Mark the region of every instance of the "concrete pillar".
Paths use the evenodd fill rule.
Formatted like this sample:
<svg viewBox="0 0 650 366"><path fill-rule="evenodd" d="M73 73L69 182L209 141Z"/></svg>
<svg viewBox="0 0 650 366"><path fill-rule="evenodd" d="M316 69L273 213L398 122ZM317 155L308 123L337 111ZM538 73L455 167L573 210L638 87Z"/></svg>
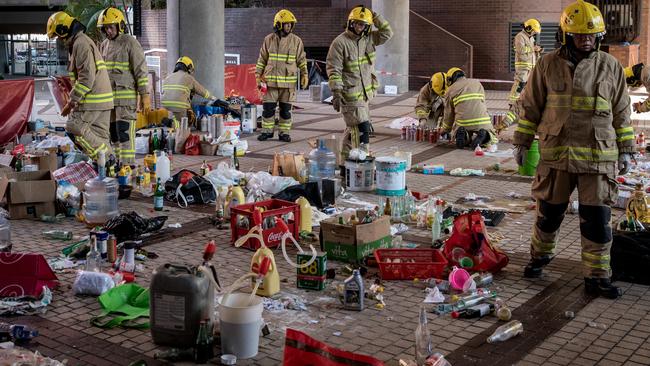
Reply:
<svg viewBox="0 0 650 366"><path fill-rule="evenodd" d="M179 54L187 56L193 60L196 71L194 77L213 94L220 98L224 98L224 68L225 64L224 53L224 0L167 0L167 11L169 20L169 3L179 1L179 41L178 46ZM171 33L171 29L168 22L168 38ZM177 59L169 57L174 61Z"/></svg>
<svg viewBox="0 0 650 366"><path fill-rule="evenodd" d="M175 64L179 57L179 36L180 32L179 23L179 0L166 0L166 22L167 32L166 36L167 50L167 73L171 73L173 71Z"/></svg>
<svg viewBox="0 0 650 366"><path fill-rule="evenodd" d="M381 15L388 21L394 33L393 37L385 44L377 47L376 54L376 70L382 70L387 72L400 74L400 76L377 75L380 83L380 88L379 92L383 93L385 85L397 85L399 94L408 91L408 80L409 66L409 0L393 0L389 1L381 0L372 0L372 10Z"/></svg>

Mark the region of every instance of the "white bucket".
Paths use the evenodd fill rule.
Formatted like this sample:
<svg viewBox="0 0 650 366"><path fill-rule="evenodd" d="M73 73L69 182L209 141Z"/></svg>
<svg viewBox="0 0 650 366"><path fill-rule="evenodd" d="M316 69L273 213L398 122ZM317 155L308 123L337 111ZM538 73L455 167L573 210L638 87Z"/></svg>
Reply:
<svg viewBox="0 0 650 366"><path fill-rule="evenodd" d="M406 159L390 156L378 157L376 160L376 193L380 195L389 196L400 196L406 194Z"/></svg>
<svg viewBox="0 0 650 366"><path fill-rule="evenodd" d="M250 294L240 293L231 293L220 300L219 314L221 339L221 351L225 354L233 354L239 359L248 359L256 356L258 352L260 331L262 326L262 314L263 308L262 299L256 295L253 299L252 305L248 306ZM222 301L226 297L226 304Z"/></svg>
<svg viewBox="0 0 650 366"><path fill-rule="evenodd" d="M347 190L352 191L372 191L375 186L375 169L374 160L357 161L351 160L345 160L345 167L346 172L345 177L345 185Z"/></svg>

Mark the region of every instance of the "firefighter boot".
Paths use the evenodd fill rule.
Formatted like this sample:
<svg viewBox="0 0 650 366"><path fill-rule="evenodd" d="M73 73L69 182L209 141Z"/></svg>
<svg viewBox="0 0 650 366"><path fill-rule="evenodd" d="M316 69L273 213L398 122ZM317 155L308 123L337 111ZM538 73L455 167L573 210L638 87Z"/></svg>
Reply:
<svg viewBox="0 0 650 366"><path fill-rule="evenodd" d="M280 132L279 136L279 140L285 142L291 142L291 138L289 134L287 133Z"/></svg>
<svg viewBox="0 0 650 366"><path fill-rule="evenodd" d="M616 299L623 295L621 289L611 284L611 280L608 278L584 278L585 284L585 290L587 294L599 296L610 299Z"/></svg>
<svg viewBox="0 0 650 366"><path fill-rule="evenodd" d="M470 145L471 150L475 150L477 146L479 146L483 144L487 139L489 142L488 134L487 130L483 129L480 129L476 134Z"/></svg>
<svg viewBox="0 0 650 366"><path fill-rule="evenodd" d="M543 256L538 258L532 258L526 266L524 270L524 277L529 278L537 278L541 277L542 273L544 267L550 263L553 257L547 256Z"/></svg>
<svg viewBox="0 0 650 366"><path fill-rule="evenodd" d="M258 137L257 139L260 141L265 141L269 139L273 138L274 134L275 133L270 133L262 132Z"/></svg>
<svg viewBox="0 0 650 366"><path fill-rule="evenodd" d="M459 149L464 149L467 143L468 137L469 139L466 129L463 127L459 127L456 132L455 136L456 142L456 147Z"/></svg>

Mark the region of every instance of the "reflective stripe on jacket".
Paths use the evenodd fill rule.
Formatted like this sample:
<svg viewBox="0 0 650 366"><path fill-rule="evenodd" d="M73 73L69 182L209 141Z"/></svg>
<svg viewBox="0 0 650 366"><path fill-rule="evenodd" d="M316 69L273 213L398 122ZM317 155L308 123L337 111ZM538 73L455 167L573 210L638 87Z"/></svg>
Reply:
<svg viewBox="0 0 650 366"><path fill-rule="evenodd" d="M256 66L256 79L263 79L269 87L284 88L295 88L298 80L298 68L303 74L307 74L307 63L302 39L291 32L288 36L280 37L277 33L273 33L266 36L261 47Z"/></svg>
<svg viewBox="0 0 650 366"><path fill-rule="evenodd" d="M620 152L634 152L634 131L630 124L630 100L627 90L623 68L615 58L605 52L595 51L576 65L565 55L566 49L562 48L544 56L533 70L521 99L521 115L514 136L514 144L529 146L538 133L541 156L540 164L573 173L591 173L614 174L616 162Z"/></svg>
<svg viewBox="0 0 650 366"><path fill-rule="evenodd" d="M68 69L70 78L73 83L73 87L70 95L70 100L79 103L78 111L91 110L109 110L113 108L113 95L110 82L105 63L95 43L84 32L79 32L67 42L72 42L72 50L69 56L69 60Z"/></svg>
<svg viewBox="0 0 650 366"><path fill-rule="evenodd" d="M120 34L114 40L106 39L102 42L100 49L106 65L114 95L114 104L121 106L136 106L137 94L147 94L148 77L147 76L147 67L143 50L140 44L132 35Z"/></svg>
<svg viewBox="0 0 650 366"><path fill-rule="evenodd" d="M208 90L203 87L194 77L185 71L179 70L167 76L163 82L163 92L161 102L164 107L169 110L175 112L183 111L191 108L191 96L193 92L204 98L209 98L210 94Z"/></svg>

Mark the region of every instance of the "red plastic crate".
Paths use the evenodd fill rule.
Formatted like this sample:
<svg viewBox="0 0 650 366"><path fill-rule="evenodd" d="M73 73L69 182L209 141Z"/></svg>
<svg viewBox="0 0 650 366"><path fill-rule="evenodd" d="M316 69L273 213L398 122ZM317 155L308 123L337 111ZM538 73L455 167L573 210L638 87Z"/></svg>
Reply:
<svg viewBox="0 0 650 366"><path fill-rule="evenodd" d="M378 264L382 280L410 280L416 278L420 279L433 278L441 278L448 262L439 250L435 249L378 249L373 253ZM401 263L393 263L395 259L399 259ZM391 263L387 263L389 259Z"/></svg>
<svg viewBox="0 0 650 366"><path fill-rule="evenodd" d="M238 205L230 208L231 222L231 243L234 244L237 239L247 234L253 226L253 212L255 208L261 207L265 210L261 213L263 222L268 217L281 217L286 214L293 213L293 219L286 222L289 230L298 241L299 235L300 209L298 204L287 201L274 199ZM263 229L263 236L266 246L270 248L274 248L280 245L283 232L278 227L274 226L267 229ZM249 239L241 246L248 249L257 250L260 246L258 239ZM237 227L237 219L241 216L247 217L250 224L248 228Z"/></svg>

